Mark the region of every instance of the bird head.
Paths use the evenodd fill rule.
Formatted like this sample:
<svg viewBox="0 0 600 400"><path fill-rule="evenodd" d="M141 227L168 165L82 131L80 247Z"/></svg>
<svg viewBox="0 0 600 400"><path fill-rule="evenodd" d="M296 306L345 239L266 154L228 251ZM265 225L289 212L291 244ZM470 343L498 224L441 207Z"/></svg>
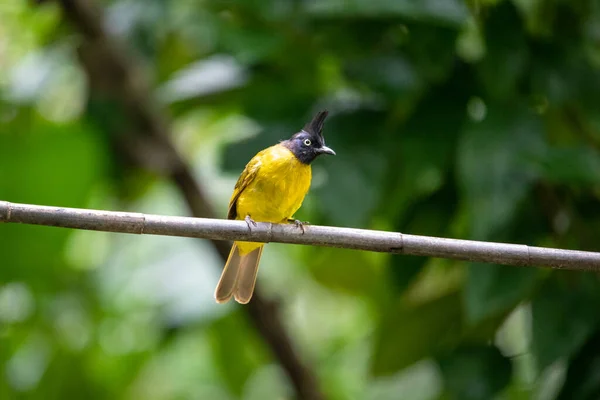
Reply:
<svg viewBox="0 0 600 400"><path fill-rule="evenodd" d="M325 119L329 112L325 110L317 113L313 119L308 123L304 127L301 131L295 134L289 139L281 143L292 151L292 152L302 163L309 164L317 157L322 154L336 155L332 149L325 145L325 141L322 132Z"/></svg>

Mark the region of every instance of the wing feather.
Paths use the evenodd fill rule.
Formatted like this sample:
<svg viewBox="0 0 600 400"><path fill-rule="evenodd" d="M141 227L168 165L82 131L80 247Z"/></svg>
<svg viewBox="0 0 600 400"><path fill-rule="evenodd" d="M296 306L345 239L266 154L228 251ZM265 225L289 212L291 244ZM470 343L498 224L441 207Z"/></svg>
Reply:
<svg viewBox="0 0 600 400"><path fill-rule="evenodd" d="M236 219L237 215L237 200L241 194L256 177L261 166L261 154L264 152L262 151L250 160L239 177L234 189L232 196L230 200L229 205L227 219Z"/></svg>

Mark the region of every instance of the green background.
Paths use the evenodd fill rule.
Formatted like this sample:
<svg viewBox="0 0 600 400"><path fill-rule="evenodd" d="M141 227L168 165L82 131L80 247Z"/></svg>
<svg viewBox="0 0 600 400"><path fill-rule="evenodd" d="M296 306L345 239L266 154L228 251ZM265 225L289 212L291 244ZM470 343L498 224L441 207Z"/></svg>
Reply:
<svg viewBox="0 0 600 400"><path fill-rule="evenodd" d="M237 176L254 153L296 132L318 109L330 109L324 135L338 156L318 158L313 167L313 187L297 217L319 224L387 230L407 233L600 251L600 2L591 0L232 0L210 1L115 0L98 2L105 15L105 28L122 42L117 51L134 61L137 79L148 82L157 113L172 120L171 138L188 163L219 216L223 216ZM504 266L269 243L264 254L258 283L267 297L279 303L278 314L327 399L600 399L600 284L597 274ZM7 224L0 227L0 399L286 399L295 397L292 385L240 305L216 305L212 297L222 262L209 242L182 238L137 236ZM142 168L123 157L113 140L115 133L129 134L128 109L97 94L110 86L111 71L97 64L108 81L94 81L81 66L80 58L87 39L65 20L58 3L11 0L0 3L0 199L15 202L189 216L184 199L174 182L151 168ZM162 162L142 140L135 144L155 167Z"/></svg>

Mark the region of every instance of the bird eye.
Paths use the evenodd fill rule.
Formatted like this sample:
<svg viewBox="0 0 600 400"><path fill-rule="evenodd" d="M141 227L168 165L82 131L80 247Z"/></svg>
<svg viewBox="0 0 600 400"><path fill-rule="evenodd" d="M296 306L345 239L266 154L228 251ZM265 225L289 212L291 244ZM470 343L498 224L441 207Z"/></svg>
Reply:
<svg viewBox="0 0 600 400"><path fill-rule="evenodd" d="M305 139L303 143L304 143L305 146L310 146L311 144L311 140L309 139Z"/></svg>

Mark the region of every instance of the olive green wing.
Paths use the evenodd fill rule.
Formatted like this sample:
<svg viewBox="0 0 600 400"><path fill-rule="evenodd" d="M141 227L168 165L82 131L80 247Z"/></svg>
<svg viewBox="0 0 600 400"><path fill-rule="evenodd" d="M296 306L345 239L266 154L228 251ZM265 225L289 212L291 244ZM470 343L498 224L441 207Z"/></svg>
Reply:
<svg viewBox="0 0 600 400"><path fill-rule="evenodd" d="M241 174L236 184L231 198L229 204L227 219L236 219L237 215L237 200L241 194L256 177L262 163L261 160L261 152L254 157L250 160Z"/></svg>

